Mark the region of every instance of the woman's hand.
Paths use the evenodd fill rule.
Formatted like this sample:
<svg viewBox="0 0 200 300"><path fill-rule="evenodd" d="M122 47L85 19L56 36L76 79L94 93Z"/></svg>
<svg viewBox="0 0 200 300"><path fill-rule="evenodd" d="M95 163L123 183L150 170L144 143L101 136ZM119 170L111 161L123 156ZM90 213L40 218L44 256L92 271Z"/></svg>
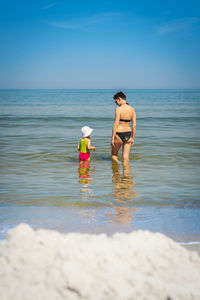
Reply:
<svg viewBox="0 0 200 300"><path fill-rule="evenodd" d="M128 142L131 143L131 147L134 143L134 139L131 137Z"/></svg>
<svg viewBox="0 0 200 300"><path fill-rule="evenodd" d="M111 144L114 148L115 145L114 138L112 138L111 143Z"/></svg>

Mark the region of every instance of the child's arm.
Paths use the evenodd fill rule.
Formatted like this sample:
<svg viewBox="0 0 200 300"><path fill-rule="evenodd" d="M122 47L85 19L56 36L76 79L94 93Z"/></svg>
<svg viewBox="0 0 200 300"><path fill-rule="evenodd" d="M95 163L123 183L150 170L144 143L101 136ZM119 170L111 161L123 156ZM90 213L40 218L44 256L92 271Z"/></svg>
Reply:
<svg viewBox="0 0 200 300"><path fill-rule="evenodd" d="M77 149L79 152L80 148L80 142L78 142Z"/></svg>
<svg viewBox="0 0 200 300"><path fill-rule="evenodd" d="M96 148L93 146L91 146L91 142L89 138L87 141L87 146L88 150L93 150L94 152Z"/></svg>

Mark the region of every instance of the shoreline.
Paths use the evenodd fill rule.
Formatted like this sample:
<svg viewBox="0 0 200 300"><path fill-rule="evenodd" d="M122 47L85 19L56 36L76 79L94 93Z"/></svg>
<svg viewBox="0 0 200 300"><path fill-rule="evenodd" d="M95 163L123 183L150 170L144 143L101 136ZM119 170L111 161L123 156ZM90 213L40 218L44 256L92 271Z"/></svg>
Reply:
<svg viewBox="0 0 200 300"><path fill-rule="evenodd" d="M4 206L0 208L0 239L5 239L8 231L21 223L29 224L35 230L42 228L44 229L55 230L62 233L74 232L96 234L106 233L109 237L110 236L118 232L125 233L131 233L137 230L147 230L151 232L159 232L171 238L179 243L183 243L200 242L200 230L199 223L200 209L195 210L195 215L194 213L194 209L168 208L152 207L126 207L118 208L117 206L105 207L79 207L25 206Z"/></svg>
<svg viewBox="0 0 200 300"><path fill-rule="evenodd" d="M197 249L199 254L199 245L186 245L182 246L161 233L153 233L146 230L140 230L129 233L116 233L111 236L103 234L69 233L63 234L53 230L40 229L34 230L26 224L21 224L9 231L6 240L0 242L0 275L1 279L0 292L3 300L10 300L16 297L20 300L27 299L31 300L35 299L35 295L40 295L40 299L89 299L137 299L179 299L183 300L200 299L200 290L199 286L200 274L200 255L190 250Z"/></svg>

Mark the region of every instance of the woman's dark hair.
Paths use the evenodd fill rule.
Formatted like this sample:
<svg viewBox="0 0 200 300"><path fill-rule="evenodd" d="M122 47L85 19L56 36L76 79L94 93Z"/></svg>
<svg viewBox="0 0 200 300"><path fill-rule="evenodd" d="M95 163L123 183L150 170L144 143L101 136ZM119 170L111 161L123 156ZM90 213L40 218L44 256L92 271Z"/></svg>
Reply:
<svg viewBox="0 0 200 300"><path fill-rule="evenodd" d="M121 91L117 93L113 96L114 100L121 98L125 100L126 100L126 95L122 92Z"/></svg>

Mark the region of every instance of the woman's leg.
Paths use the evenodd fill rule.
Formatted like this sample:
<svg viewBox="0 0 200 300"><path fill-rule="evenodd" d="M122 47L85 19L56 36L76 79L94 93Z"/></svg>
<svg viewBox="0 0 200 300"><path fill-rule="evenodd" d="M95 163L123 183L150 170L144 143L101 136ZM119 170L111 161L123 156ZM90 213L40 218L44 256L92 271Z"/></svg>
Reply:
<svg viewBox="0 0 200 300"><path fill-rule="evenodd" d="M128 161L129 160L129 156L131 145L131 143L127 142L128 143L124 143L122 147L124 147L122 149L122 153L123 161Z"/></svg>
<svg viewBox="0 0 200 300"><path fill-rule="evenodd" d="M118 152L122 144L122 140L120 139L118 135L116 135L115 138L115 146L112 145L112 160L116 162L118 162L118 156L117 158Z"/></svg>

